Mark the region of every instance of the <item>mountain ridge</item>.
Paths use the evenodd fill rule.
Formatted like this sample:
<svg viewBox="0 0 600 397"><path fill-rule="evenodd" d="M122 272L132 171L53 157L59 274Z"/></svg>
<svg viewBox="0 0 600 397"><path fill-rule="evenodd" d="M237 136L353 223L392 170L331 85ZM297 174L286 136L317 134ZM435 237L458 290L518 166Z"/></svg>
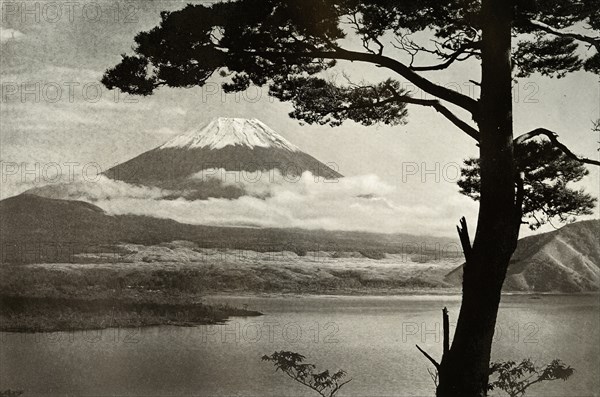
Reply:
<svg viewBox="0 0 600 397"><path fill-rule="evenodd" d="M520 239L509 265L503 289L507 291L562 292L575 292L598 291L600 287L600 220L587 220L568 224L557 230L527 237ZM457 286L462 283L462 274L463 264L446 275L445 281Z"/></svg>
<svg viewBox="0 0 600 397"><path fill-rule="evenodd" d="M258 228L191 225L168 219L134 215L109 215L99 207L83 201L55 199L25 193L0 201L0 237L1 249L5 250L11 246L28 248L38 243L49 243L59 245L70 244L85 251L88 247L108 246L126 243L152 245L181 240L192 241L206 248L228 248L268 252L291 251L303 256L307 251L354 252L362 251L366 254L377 251L383 253L404 253L408 247L433 247L443 244L455 244L453 239L405 234L381 234L358 231L334 231L285 228ZM440 253L422 251L426 255L435 255ZM4 259L4 252L0 258Z"/></svg>
<svg viewBox="0 0 600 397"><path fill-rule="evenodd" d="M50 251L56 246L68 246L69 254L88 251L94 247L116 247L122 244L160 245L176 241L190 241L202 248L236 249L260 252L292 252L299 256L306 255L307 251L324 251L341 258L354 253L372 259L385 258L386 254L400 254L409 266L436 266L436 261L445 266L462 259L459 252L455 256L438 257L443 252L436 248L448 244L457 245L453 239L405 234L381 234L364 232L293 229L228 227L192 225L177 222L173 220L133 215L109 215L100 208L88 202L47 198L30 194L23 194L0 201L0 230L1 248L0 263L10 263L14 250L43 251L44 244L52 244L45 249ZM598 291L600 282L600 219L573 223L553 232L527 237L521 240L510 264L504 287L504 291L573 293ZM443 281L449 287L461 285L462 265L447 274ZM422 273L426 278L428 267L424 267ZM61 257L54 260L64 262L65 258Z"/></svg>

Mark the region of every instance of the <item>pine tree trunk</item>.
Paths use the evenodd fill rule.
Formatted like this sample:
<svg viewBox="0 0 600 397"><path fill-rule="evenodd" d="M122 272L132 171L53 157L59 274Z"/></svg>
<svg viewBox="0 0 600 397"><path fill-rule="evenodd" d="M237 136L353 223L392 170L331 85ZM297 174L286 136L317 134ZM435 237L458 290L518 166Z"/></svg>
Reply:
<svg viewBox="0 0 600 397"><path fill-rule="evenodd" d="M443 357L439 369L438 397L477 397L487 395L490 356L502 286L510 258L516 247L521 217L520 201L516 192L516 176L513 154L511 71L510 59L512 10L511 2L504 0L482 0L482 36L483 40L482 55L482 71L480 113L477 120L480 132L481 193L479 214L474 242L471 249L465 229L461 238L466 259L463 276L463 297L454 338L450 349Z"/></svg>

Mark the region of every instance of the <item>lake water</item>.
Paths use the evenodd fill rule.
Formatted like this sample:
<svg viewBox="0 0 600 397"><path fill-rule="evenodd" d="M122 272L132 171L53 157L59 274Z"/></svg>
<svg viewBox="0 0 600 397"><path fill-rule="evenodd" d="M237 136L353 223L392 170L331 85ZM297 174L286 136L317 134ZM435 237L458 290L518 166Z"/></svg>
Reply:
<svg viewBox="0 0 600 397"><path fill-rule="evenodd" d="M289 350L303 354L320 369L344 369L353 380L340 391L340 396L430 396L434 394L433 383L427 371L428 361L414 348L417 343L437 359L441 352L441 307L448 306L452 321L456 321L460 300L458 296L335 297L313 296L309 297L222 297L213 299L262 311L265 316L249 318L235 318L223 325L182 328L165 326L131 330L109 330L68 333L30 334L0 333L0 389L24 389L27 395L78 395L164 396L173 395L226 396L300 396L313 394L280 373L275 373L272 364L260 361L261 356L279 350ZM493 355L496 360L520 360L528 356L542 364L558 357L577 370L568 382L557 381L531 388L528 396L595 396L600 390L600 365L599 296L543 296L540 300L524 296L504 296L499 316Z"/></svg>

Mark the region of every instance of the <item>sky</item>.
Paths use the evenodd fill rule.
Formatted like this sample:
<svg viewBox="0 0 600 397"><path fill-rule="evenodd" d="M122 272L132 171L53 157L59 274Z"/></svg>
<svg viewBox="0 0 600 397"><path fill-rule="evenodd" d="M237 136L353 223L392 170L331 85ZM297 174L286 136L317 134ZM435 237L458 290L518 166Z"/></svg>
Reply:
<svg viewBox="0 0 600 397"><path fill-rule="evenodd" d="M348 121L339 127L304 125L288 116L292 106L268 97L263 89L252 87L242 94L223 94L216 79L202 88L182 89L162 88L150 97L131 97L105 88L98 82L104 71L118 63L122 53L131 53L135 33L152 28L160 21L160 11L181 9L189 1L1 1L0 16L0 157L1 163L0 198L5 198L31 187L50 183L58 163L62 174L81 176L103 170L153 148L177 135L201 126L218 116L258 118L303 150L325 163L335 163L340 173L356 181L376 179L384 187L385 201L398 210L381 213L369 220L369 209L354 221L352 227L360 229L363 221L365 230L454 236L457 220L464 215L472 226L476 223L477 204L457 192L457 170L463 159L478 154L474 141L430 108L409 107L408 124L399 126L362 126ZM597 76L578 71L560 80L534 75L515 84L514 107L515 135L541 126L559 132L561 140L575 152L591 158L598 158L598 139L590 130L592 121L600 116L600 84ZM479 94L470 80L478 80L478 63L468 61L444 71L426 74L436 82L475 98ZM395 74L380 68L359 63L342 62L328 74L335 79L346 73L354 81L378 82ZM596 197L600 194L598 170L590 167L591 174L581 184ZM359 48L359 41L351 36L342 43L347 48ZM329 206L353 206L355 202L335 198ZM387 39L385 55L399 56ZM398 79L418 97L424 94L405 81ZM352 213L341 211L339 217L350 217ZM327 197L338 197L344 189Z"/></svg>

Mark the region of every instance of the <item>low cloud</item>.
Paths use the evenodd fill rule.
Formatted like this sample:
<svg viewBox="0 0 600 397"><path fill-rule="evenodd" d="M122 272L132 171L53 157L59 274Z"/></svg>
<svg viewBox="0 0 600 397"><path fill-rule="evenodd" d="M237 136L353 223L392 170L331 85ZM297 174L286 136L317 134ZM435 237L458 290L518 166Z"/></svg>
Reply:
<svg viewBox="0 0 600 397"><path fill-rule="evenodd" d="M189 178L203 181L218 180L225 186L235 186L244 190L248 195L262 197L268 196L272 197L279 196L292 192L297 195L308 197L326 199L357 196L378 196L390 193L395 189L373 174L332 179L327 179L314 175L306 170L302 175L288 174L282 174L278 169L250 172L229 171L224 169L207 169L194 174Z"/></svg>
<svg viewBox="0 0 600 397"><path fill-rule="evenodd" d="M31 189L28 193L39 195L44 197L71 200L80 200L95 203L110 201L114 199L137 200L159 200L174 195L174 192L155 187L151 187L129 184L125 182L111 179L101 175L97 175L89 180L80 180L69 183L57 183Z"/></svg>
<svg viewBox="0 0 600 397"><path fill-rule="evenodd" d="M284 176L275 171L258 177L245 173L238 173L222 170L207 170L202 175L194 174L193 179L219 179L223 185L235 185L242 188L246 194L236 199L212 198L205 200L188 200L184 198L172 199L179 193L156 188L128 184L101 176L94 182L78 182L43 187L33 192L47 197L88 201L104 209L108 214L117 215L133 214L172 219L182 223L223 226L266 227L365 231L391 233L399 232L442 235L447 233L439 228L441 219L458 212L460 203L451 201L434 208L426 206L407 206L396 203L388 197L395 189L375 175L350 176L333 181L326 181L307 172L297 177Z"/></svg>
<svg viewBox="0 0 600 397"><path fill-rule="evenodd" d="M24 34L14 29L0 27L0 43L4 43L9 41L10 40L18 40L24 36Z"/></svg>

